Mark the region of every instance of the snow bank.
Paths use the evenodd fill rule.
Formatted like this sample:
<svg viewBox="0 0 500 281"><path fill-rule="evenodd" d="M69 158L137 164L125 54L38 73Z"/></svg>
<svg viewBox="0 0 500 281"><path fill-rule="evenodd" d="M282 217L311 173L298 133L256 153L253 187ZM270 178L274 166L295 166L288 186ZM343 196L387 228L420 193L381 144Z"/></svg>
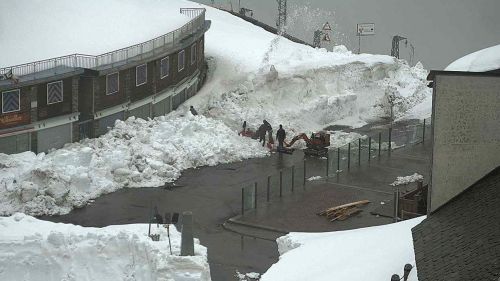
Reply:
<svg viewBox="0 0 500 281"><path fill-rule="evenodd" d="M341 280L364 281L369 280L378 281L389 280L393 274L402 275L404 264L409 263L415 266L415 260L411 228L420 223L426 217L421 217L414 219L387 225L344 231L321 233L291 233L277 239L281 259L262 275L261 281L286 281L303 280L318 281ZM411 272L408 280L413 281L418 280L415 267Z"/></svg>
<svg viewBox="0 0 500 281"><path fill-rule="evenodd" d="M170 228L173 255L170 255L166 228L153 226L154 233L160 234L160 241L154 242L147 236L148 230L148 224L140 224L113 226L102 228L89 228L66 224L55 223L38 220L23 214L17 213L10 217L0 217L0 280L28 280L32 281L89 280L111 281L118 280L164 281L171 280L201 280L206 281L210 280L210 272L207 257L207 250L195 238L195 256L180 256L181 235L174 227Z"/></svg>
<svg viewBox="0 0 500 281"><path fill-rule="evenodd" d="M337 46L330 52L295 43L267 32L258 27L222 11L207 7L207 18L212 21L211 29L206 33L206 55L209 59L210 72L208 82L199 94L191 102L206 115L222 120L230 126L240 126L245 119L251 128L255 128L266 118L276 129L279 124L283 124L286 130L290 132L289 138L295 133L317 131L333 124L344 124L358 127L370 122L390 115L390 108L387 103L387 95L393 93L396 97L395 116L400 118L431 95L431 89L426 87L427 72L420 63L411 68L405 61L384 55L354 54L342 46ZM426 112L431 112L428 103Z"/></svg>
<svg viewBox="0 0 500 281"><path fill-rule="evenodd" d="M467 55L455 61L449 65L444 69L447 71L458 71L479 72L495 70L500 69L500 45L496 45L488 48L483 49Z"/></svg>
<svg viewBox="0 0 500 281"><path fill-rule="evenodd" d="M188 115L183 117L161 117L148 121L140 119L130 118L126 121L117 121L114 129L99 138L67 145L63 148L47 154L36 154L29 152L13 155L0 154L0 216L20 212L35 215L49 214L50 215L67 213L75 207L82 207L90 200L124 187L144 187L161 186L178 178L183 170L195 167L238 161L249 158L266 156L268 152L255 141L238 135L221 122L201 116Z"/></svg>
<svg viewBox="0 0 500 281"><path fill-rule="evenodd" d="M404 176L398 176L394 182L389 185L396 186L403 185L411 183L418 181L422 181L424 177L421 175L417 173L412 174L414 175Z"/></svg>
<svg viewBox="0 0 500 281"><path fill-rule="evenodd" d="M187 16L180 14L179 7L190 7L190 3L185 1L141 0L109 0L105 1L95 0L77 1L55 0L48 1L38 0L1 0L0 7L2 14L0 21L0 37L3 41L0 45L0 67L5 67L77 53L92 55L97 55L147 41L181 27L190 20Z"/></svg>

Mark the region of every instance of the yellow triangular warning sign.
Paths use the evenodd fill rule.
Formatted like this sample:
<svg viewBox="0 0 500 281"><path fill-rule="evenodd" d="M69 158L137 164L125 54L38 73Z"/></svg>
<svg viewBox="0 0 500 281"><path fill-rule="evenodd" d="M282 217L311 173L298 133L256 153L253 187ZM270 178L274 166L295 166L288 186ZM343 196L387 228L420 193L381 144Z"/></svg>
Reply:
<svg viewBox="0 0 500 281"><path fill-rule="evenodd" d="M326 22L323 27L322 29L326 31L328 31L332 30L330 24L327 22Z"/></svg>
<svg viewBox="0 0 500 281"><path fill-rule="evenodd" d="M330 42L331 40L330 41L330 36L327 34L325 34L323 38L323 42L324 41Z"/></svg>

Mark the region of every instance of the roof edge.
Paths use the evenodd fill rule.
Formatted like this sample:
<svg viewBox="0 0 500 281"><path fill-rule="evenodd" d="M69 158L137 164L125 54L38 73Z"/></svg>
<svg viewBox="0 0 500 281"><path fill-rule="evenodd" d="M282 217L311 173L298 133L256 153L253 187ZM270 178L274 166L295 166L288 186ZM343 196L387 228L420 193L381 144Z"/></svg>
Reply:
<svg viewBox="0 0 500 281"><path fill-rule="evenodd" d="M467 76L477 76L496 77L500 77L500 69L495 69L497 70L493 70L481 72L458 71L435 70L431 70L428 75L427 78L428 81L434 81L435 76L438 75L446 75Z"/></svg>

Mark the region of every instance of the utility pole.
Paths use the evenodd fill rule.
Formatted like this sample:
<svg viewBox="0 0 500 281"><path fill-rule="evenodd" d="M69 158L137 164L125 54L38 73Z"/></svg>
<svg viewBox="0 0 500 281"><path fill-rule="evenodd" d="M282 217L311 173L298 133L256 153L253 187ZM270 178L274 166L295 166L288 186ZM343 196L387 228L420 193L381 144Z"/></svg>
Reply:
<svg viewBox="0 0 500 281"><path fill-rule="evenodd" d="M278 33L279 35L283 35L285 33L285 29L287 18L287 0L277 0L278 6L278 16L277 25Z"/></svg>

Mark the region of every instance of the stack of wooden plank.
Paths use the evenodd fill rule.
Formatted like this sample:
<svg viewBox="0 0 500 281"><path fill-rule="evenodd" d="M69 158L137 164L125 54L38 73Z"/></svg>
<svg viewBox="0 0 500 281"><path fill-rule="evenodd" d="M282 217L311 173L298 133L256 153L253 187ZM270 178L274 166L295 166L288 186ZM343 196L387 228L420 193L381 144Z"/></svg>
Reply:
<svg viewBox="0 0 500 281"><path fill-rule="evenodd" d="M329 208L317 213L317 215L322 216L326 216L330 221L343 220L362 211L359 207L367 204L371 202L368 200L360 200L362 201L358 201L342 205Z"/></svg>

